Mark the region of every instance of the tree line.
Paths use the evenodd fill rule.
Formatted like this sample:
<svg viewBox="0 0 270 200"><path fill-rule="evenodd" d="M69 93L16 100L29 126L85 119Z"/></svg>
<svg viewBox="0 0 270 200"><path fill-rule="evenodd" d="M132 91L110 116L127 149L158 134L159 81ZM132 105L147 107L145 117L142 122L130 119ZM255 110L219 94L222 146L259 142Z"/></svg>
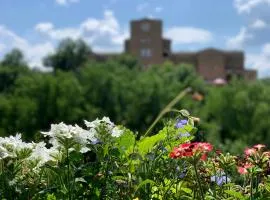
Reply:
<svg viewBox="0 0 270 200"><path fill-rule="evenodd" d="M124 55L101 62L90 59L91 49L84 41L67 39L61 42L54 53L45 57L43 61L44 65L53 69L51 72L42 72L35 70L30 70L21 51L16 49L5 55L0 64L0 137L21 132L26 140L38 139L40 130L48 130L52 123L64 122L70 124L80 124L85 119L91 121L98 117L109 116L113 122L125 125L132 130L143 134L159 113L179 92L188 87L193 89L192 93L184 98L177 105L178 109L184 108L201 117L200 130L203 137L221 148L237 151L247 145L261 142L270 144L270 121L266 119L270 112L269 97L270 90L269 81L263 80L248 82L241 80L234 80L224 87L219 87L208 85L197 74L193 66L186 64L177 65L167 62L161 65L157 65L145 70L136 59L129 55Z"/></svg>

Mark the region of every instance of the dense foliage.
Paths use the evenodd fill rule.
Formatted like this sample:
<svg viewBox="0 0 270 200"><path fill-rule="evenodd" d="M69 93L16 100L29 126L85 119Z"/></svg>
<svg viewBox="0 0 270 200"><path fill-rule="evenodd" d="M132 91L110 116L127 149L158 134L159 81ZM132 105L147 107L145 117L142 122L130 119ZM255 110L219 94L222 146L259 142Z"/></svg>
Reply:
<svg viewBox="0 0 270 200"><path fill-rule="evenodd" d="M45 199L49 200L62 199L129 199L133 200L146 199L158 200L173 199L196 199L200 200L209 199L236 199L240 200L257 199L269 199L270 193L270 173L269 169L270 159L270 151L266 151L265 145L259 144L245 150L240 158L215 148L211 143L196 141L198 118L191 116L187 110L174 110L175 117L167 121L161 129L152 136L145 135L138 140L133 132L122 126L117 126L106 117L92 121L84 121L83 128L77 125L67 125L63 123L53 124L48 132L41 132L44 141L37 143L33 142L27 143L22 140L20 134L0 139L0 193L1 199Z"/></svg>
<svg viewBox="0 0 270 200"><path fill-rule="evenodd" d="M54 68L53 72L41 72L27 68L23 54L17 49L6 55L2 61L0 67L0 136L6 136L20 131L24 139L38 141L39 137L38 131L47 131L50 124L63 122L82 125L81 119L93 120L98 117L107 116L117 123L122 124L135 132L141 132L145 131L169 101L185 88L191 87L192 91L178 103L176 107L185 107L196 115L202 116L199 129L202 139L206 139L220 148L235 153L242 151L245 146L263 142L270 145L270 122L267 117L270 113L269 99L270 87L269 81L261 81L248 82L241 80L236 80L225 86L219 87L208 85L196 74L194 67L186 64L180 65L174 65L168 62L158 66L153 66L148 69L143 69L138 61L129 55L124 55L100 62L86 58L91 50L82 40L73 41L68 39L61 42L55 53L47 56L44 60L45 64ZM153 132L157 130L163 124L159 122ZM165 118L171 116L167 114Z"/></svg>

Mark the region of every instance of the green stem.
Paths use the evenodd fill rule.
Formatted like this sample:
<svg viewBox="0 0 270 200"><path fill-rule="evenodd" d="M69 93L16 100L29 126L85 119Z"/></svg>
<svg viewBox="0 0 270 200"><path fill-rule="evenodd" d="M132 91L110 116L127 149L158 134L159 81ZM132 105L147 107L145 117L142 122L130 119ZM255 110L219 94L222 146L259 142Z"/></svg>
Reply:
<svg viewBox="0 0 270 200"><path fill-rule="evenodd" d="M199 188L201 199L202 200L204 200L204 196L201 184L199 175L198 174L196 163L193 164L194 166L195 173Z"/></svg>
<svg viewBox="0 0 270 200"><path fill-rule="evenodd" d="M68 169L67 174L68 189L68 199L71 200L70 184L70 170L69 155L69 148L67 148L67 171Z"/></svg>
<svg viewBox="0 0 270 200"><path fill-rule="evenodd" d="M228 174L229 173L225 172L226 180L226 185L228 184ZM228 187L228 186L225 186L229 188L228 189L230 190L230 186ZM227 197L228 199L228 194L226 195Z"/></svg>
<svg viewBox="0 0 270 200"><path fill-rule="evenodd" d="M254 193L258 193L259 179L259 175L256 175L256 192Z"/></svg>
<svg viewBox="0 0 270 200"><path fill-rule="evenodd" d="M174 105L178 103L179 101L180 100L186 95L190 92L191 92L191 88L189 87L179 93L165 108L161 111L155 120L150 126L146 132L144 136L147 136L152 129L164 115L168 112L170 112L170 111Z"/></svg>
<svg viewBox="0 0 270 200"><path fill-rule="evenodd" d="M253 175L251 175L250 188L250 200L253 200Z"/></svg>
<svg viewBox="0 0 270 200"><path fill-rule="evenodd" d="M216 173L217 175L216 168L214 162L213 163L214 172L215 178L215 182L217 182L217 178ZM217 186L213 185L214 189L213 187L214 195L215 200L216 198L216 187Z"/></svg>

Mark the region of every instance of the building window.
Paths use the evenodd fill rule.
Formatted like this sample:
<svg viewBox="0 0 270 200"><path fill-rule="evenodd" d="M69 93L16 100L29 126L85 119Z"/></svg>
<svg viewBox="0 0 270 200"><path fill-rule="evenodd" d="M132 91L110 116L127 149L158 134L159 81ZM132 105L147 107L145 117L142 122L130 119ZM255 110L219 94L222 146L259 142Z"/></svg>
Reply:
<svg viewBox="0 0 270 200"><path fill-rule="evenodd" d="M142 48L140 52L141 56L142 57L151 57L152 56L152 52L151 49L145 48L143 48L143 50Z"/></svg>
<svg viewBox="0 0 270 200"><path fill-rule="evenodd" d="M169 57L169 53L166 51L163 52L163 57L165 58Z"/></svg>
<svg viewBox="0 0 270 200"><path fill-rule="evenodd" d="M141 28L144 32L148 32L150 29L150 24L148 23L143 23L141 24Z"/></svg>
<svg viewBox="0 0 270 200"><path fill-rule="evenodd" d="M150 39L148 38L146 39L140 39L140 42L143 44L150 44Z"/></svg>

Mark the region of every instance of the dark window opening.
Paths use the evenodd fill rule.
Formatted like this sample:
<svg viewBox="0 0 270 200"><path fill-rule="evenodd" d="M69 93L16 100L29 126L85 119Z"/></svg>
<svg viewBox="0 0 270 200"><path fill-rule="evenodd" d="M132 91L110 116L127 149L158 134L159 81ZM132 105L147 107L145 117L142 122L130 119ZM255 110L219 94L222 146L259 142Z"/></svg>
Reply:
<svg viewBox="0 0 270 200"><path fill-rule="evenodd" d="M169 56L168 52L163 52L163 57L167 58Z"/></svg>

